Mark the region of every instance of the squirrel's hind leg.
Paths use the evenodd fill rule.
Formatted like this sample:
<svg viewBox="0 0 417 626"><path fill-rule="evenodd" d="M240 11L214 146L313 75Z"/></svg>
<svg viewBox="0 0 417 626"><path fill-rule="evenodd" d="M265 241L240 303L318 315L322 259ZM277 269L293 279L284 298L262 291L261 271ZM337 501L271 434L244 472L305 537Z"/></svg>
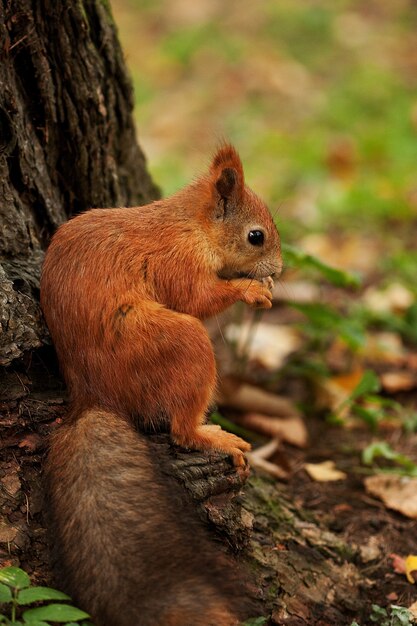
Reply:
<svg viewBox="0 0 417 626"><path fill-rule="evenodd" d="M181 342L181 347L177 353L177 359L181 353L182 365L178 368L179 373L175 382L176 391L174 404L171 408L170 414L171 436L174 442L183 447L200 450L217 450L232 456L235 466L245 465L244 452L249 451L251 446L247 442L233 434L226 432L216 425L205 424L207 410L212 400L216 384L216 364L212 345L206 330L200 320L185 315L188 323L193 320L187 329L187 347ZM178 338L185 337L180 327L183 320L179 321Z"/></svg>
<svg viewBox="0 0 417 626"><path fill-rule="evenodd" d="M207 410L213 398L216 382L216 366L212 344L205 328L200 320L190 315L173 311L156 303L142 302L136 306L132 305L128 315L118 322L123 324L118 337L118 366L129 380L131 393L127 399L129 413L135 412L141 416L144 422L152 424L155 416L163 414L169 419L171 436L175 443L187 448L202 450L214 449L231 455L236 465L246 464L242 453L250 449L250 445L238 437L222 430L217 426L205 424ZM126 402L126 393L123 402Z"/></svg>

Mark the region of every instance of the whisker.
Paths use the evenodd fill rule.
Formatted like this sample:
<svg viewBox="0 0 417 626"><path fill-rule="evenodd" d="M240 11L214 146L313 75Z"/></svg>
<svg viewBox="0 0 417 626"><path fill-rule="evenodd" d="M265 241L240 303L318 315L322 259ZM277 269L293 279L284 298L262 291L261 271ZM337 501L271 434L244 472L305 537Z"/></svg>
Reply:
<svg viewBox="0 0 417 626"><path fill-rule="evenodd" d="M227 343L222 331L222 330L218 317L218 315L215 315L216 322L218 327L219 333L224 344L225 345L227 345Z"/></svg>
<svg viewBox="0 0 417 626"><path fill-rule="evenodd" d="M246 295L246 293L252 284L254 279L254 277L251 277L250 280L250 282L244 292Z"/></svg>
<svg viewBox="0 0 417 626"><path fill-rule="evenodd" d="M275 222L275 219L278 213L281 209L284 203L284 201L281 201L278 205L274 212L272 214L272 218Z"/></svg>
<svg viewBox="0 0 417 626"><path fill-rule="evenodd" d="M281 277L279 277L277 281L283 291L285 296L290 300L294 300L294 298L291 292L291 286L290 284L283 281Z"/></svg>

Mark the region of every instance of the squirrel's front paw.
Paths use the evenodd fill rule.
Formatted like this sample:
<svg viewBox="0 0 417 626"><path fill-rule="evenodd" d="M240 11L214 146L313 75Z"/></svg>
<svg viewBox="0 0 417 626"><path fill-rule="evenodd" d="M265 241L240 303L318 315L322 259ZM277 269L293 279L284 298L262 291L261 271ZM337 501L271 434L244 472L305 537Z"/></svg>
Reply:
<svg viewBox="0 0 417 626"><path fill-rule="evenodd" d="M267 276L269 277L263 278L261 282L271 291L273 290L274 286L274 281L272 277L271 276Z"/></svg>
<svg viewBox="0 0 417 626"><path fill-rule="evenodd" d="M245 279L241 280L237 279L233 281L235 287L239 289L240 293L240 299L249 305L254 308L267 309L272 308L272 297L271 286L269 282L266 284L254 279Z"/></svg>

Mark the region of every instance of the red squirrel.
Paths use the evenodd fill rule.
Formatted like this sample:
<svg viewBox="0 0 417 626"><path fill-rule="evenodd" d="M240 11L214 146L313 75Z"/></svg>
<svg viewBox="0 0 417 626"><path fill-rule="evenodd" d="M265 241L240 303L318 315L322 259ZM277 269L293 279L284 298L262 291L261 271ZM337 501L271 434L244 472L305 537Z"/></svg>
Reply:
<svg viewBox="0 0 417 626"><path fill-rule="evenodd" d="M226 145L217 150L208 172L173 196L142 207L89 210L59 227L46 253L41 282L41 304L70 394L71 408L65 421L52 438L46 469L54 534L63 584L80 606L90 613L98 626L231 626L238 623L236 602L232 600L213 547L198 523L171 492L180 489L162 475L143 430L168 428L173 442L185 448L229 453L236 465L244 465L244 453L251 447L243 439L204 422L216 386L216 368L212 345L201 320L217 314L239 300L258 308L270 308L272 279L280 273L282 265L278 232L267 207L245 184L242 163L234 147Z"/></svg>

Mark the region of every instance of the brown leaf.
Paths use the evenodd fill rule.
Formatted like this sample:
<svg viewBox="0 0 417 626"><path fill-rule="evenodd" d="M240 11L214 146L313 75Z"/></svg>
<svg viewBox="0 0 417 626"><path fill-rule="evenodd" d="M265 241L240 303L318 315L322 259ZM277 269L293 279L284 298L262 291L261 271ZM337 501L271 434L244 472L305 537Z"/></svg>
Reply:
<svg viewBox="0 0 417 626"><path fill-rule="evenodd" d="M381 382L384 389L390 393L395 393L401 391L407 391L413 389L417 387L417 377L408 371L393 371L384 373L380 375Z"/></svg>
<svg viewBox="0 0 417 626"><path fill-rule="evenodd" d="M361 235L355 235L344 236L335 241L335 237L328 234L318 233L311 233L302 239L299 245L305 252L312 254L323 260L327 263L340 269L360 271L361 273L368 274L372 269L378 265L380 257L380 252L378 249L378 242Z"/></svg>
<svg viewBox="0 0 417 626"><path fill-rule="evenodd" d="M221 405L249 412L259 413L274 416L290 417L299 415L299 411L289 399L273 394L253 385L240 382L236 378L229 376L223 376L219 382L219 386L216 398L217 402Z"/></svg>
<svg viewBox="0 0 417 626"><path fill-rule="evenodd" d="M317 284L305 281L297 280L287 281L284 284L280 282L276 283L273 289L273 296L274 300L287 302L288 301L300 303L308 303L320 300L320 289Z"/></svg>
<svg viewBox="0 0 417 626"><path fill-rule="evenodd" d="M21 483L17 472L12 472L7 474L1 479L1 483L5 491L11 496L15 497L21 488Z"/></svg>
<svg viewBox="0 0 417 626"><path fill-rule="evenodd" d="M273 370L280 368L283 364L288 355L296 351L301 344L301 338L298 332L295 328L288 325L282 325L263 323L259 323L255 326L249 322L245 324L229 324L225 330L226 339L237 343L237 351L239 355L248 357L249 360L258 363L266 369Z"/></svg>
<svg viewBox="0 0 417 626"><path fill-rule="evenodd" d="M378 475L367 477L364 482L366 490L368 493L381 499L388 508L398 511L407 517L417 520L417 478L406 477L394 475L390 475L378 474Z"/></svg>
<svg viewBox="0 0 417 626"><path fill-rule="evenodd" d="M265 472L274 477L280 479L287 479L289 474L286 470L274 463L267 460L278 451L280 444L279 440L275 439L247 454L246 455L252 467Z"/></svg>
<svg viewBox="0 0 417 626"><path fill-rule="evenodd" d="M330 378L322 378L317 381L317 401L320 408L326 408L334 411L339 410L341 404L347 399L363 377L364 371L361 367L347 374ZM346 407L345 413L348 412L349 407ZM346 416L341 414L340 417Z"/></svg>
<svg viewBox="0 0 417 626"><path fill-rule="evenodd" d="M379 332L367 333L366 345L363 350L367 359L393 365L401 365L407 357L401 338L397 333L385 331L386 332Z"/></svg>
<svg viewBox="0 0 417 626"><path fill-rule="evenodd" d="M337 469L333 461L328 460L318 464L306 463L304 466L304 468L311 478L317 482L326 482L342 480L346 479L347 475L343 472Z"/></svg>
<svg viewBox="0 0 417 626"><path fill-rule="evenodd" d="M364 293L362 301L371 311L382 313L383 312L390 312L394 313L403 312L413 304L414 300L413 294L403 285L399 283L393 283L383 290L373 287L369 287Z"/></svg>
<svg viewBox="0 0 417 626"><path fill-rule="evenodd" d="M285 418L267 416L259 413L246 413L235 418L237 422L246 428L267 436L279 439L300 448L306 448L308 436L304 422L300 416L296 416Z"/></svg>
<svg viewBox="0 0 417 626"><path fill-rule="evenodd" d="M386 599L391 603L395 602L397 601L399 596L398 595L396 592L392 592L386 595Z"/></svg>
<svg viewBox="0 0 417 626"><path fill-rule="evenodd" d="M400 574L404 574L406 570L405 561L404 557L400 557L402 556L392 553L388 556L392 559L392 564L394 572Z"/></svg>

